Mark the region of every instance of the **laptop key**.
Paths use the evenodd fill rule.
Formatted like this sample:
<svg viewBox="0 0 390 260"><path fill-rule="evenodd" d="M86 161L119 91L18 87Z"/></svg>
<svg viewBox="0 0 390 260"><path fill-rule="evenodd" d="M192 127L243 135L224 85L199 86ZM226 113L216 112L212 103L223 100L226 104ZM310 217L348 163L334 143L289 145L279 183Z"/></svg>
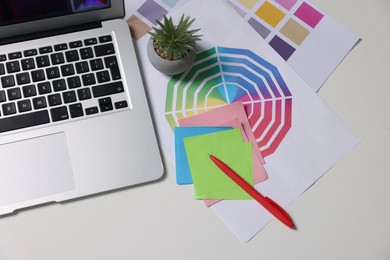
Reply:
<svg viewBox="0 0 390 260"><path fill-rule="evenodd" d="M6 61L7 59L6 55L5 54L1 54L0 57L0 61Z"/></svg>
<svg viewBox="0 0 390 260"><path fill-rule="evenodd" d="M36 82L45 80L45 74L43 70L42 69L40 70L36 70L31 72L31 77L32 75L33 82Z"/></svg>
<svg viewBox="0 0 390 260"><path fill-rule="evenodd" d="M51 46L45 46L47 47L43 47L39 48L39 52L40 54L44 54L52 52L53 50Z"/></svg>
<svg viewBox="0 0 390 260"><path fill-rule="evenodd" d="M87 61L81 61L83 62L79 62L74 65L76 65L76 69L77 73L81 74L82 73L89 72L89 68L88 63Z"/></svg>
<svg viewBox="0 0 390 260"><path fill-rule="evenodd" d="M31 101L27 99L25 100L18 101L17 105L18 107L19 112L26 112L32 110L31 103Z"/></svg>
<svg viewBox="0 0 390 260"><path fill-rule="evenodd" d="M33 103L34 109L39 109L46 108L47 106L46 100L45 97L37 97L33 99Z"/></svg>
<svg viewBox="0 0 390 260"><path fill-rule="evenodd" d="M63 93L63 99L65 103L69 103L77 101L76 92L72 90L73 91L68 91Z"/></svg>
<svg viewBox="0 0 390 260"><path fill-rule="evenodd" d="M0 90L0 102L5 102L6 101L6 97L5 92L4 90Z"/></svg>
<svg viewBox="0 0 390 260"><path fill-rule="evenodd" d="M82 75L82 81L84 86L94 85L96 82L96 81L95 77L93 73L88 73L90 74L86 74Z"/></svg>
<svg viewBox="0 0 390 260"><path fill-rule="evenodd" d="M8 56L9 60L21 58L22 57L22 53L20 52L12 52L14 53L9 53Z"/></svg>
<svg viewBox="0 0 390 260"><path fill-rule="evenodd" d="M52 92L50 82L42 82L44 83L40 83L37 85L39 94L41 95L45 94L50 93Z"/></svg>
<svg viewBox="0 0 390 260"><path fill-rule="evenodd" d="M28 73L24 72L26 73L21 73L16 75L16 79L18 84L21 85L30 83L30 78L29 73Z"/></svg>
<svg viewBox="0 0 390 260"><path fill-rule="evenodd" d="M115 52L114 45L112 43L108 43L110 44L106 44L97 46L94 47L96 56L98 57L107 55L114 54Z"/></svg>
<svg viewBox="0 0 390 260"><path fill-rule="evenodd" d="M73 64L65 64L67 65L62 65L61 68L62 76L67 76L74 75L75 73Z"/></svg>
<svg viewBox="0 0 390 260"><path fill-rule="evenodd" d="M9 76L5 76L1 78L1 83L3 88L5 88L10 87L15 85L15 80L13 75L7 75Z"/></svg>
<svg viewBox="0 0 390 260"><path fill-rule="evenodd" d="M121 101L117 102L114 104L116 109L126 108L128 106L127 101L123 100L125 101Z"/></svg>
<svg viewBox="0 0 390 260"><path fill-rule="evenodd" d="M60 105L62 104L61 95L58 93L50 95L47 97L48 99L49 106L55 106Z"/></svg>
<svg viewBox="0 0 390 260"><path fill-rule="evenodd" d="M21 93L20 88L16 87L17 88L8 89L7 92L8 98L10 101L13 100L20 99L21 97Z"/></svg>
<svg viewBox="0 0 390 260"><path fill-rule="evenodd" d="M75 104L69 105L69 109L71 117L72 118L80 117L84 115L83 108L81 103L77 103Z"/></svg>
<svg viewBox="0 0 390 260"><path fill-rule="evenodd" d="M20 68L19 61L11 61L6 63L7 71L9 73L19 72L20 70Z"/></svg>
<svg viewBox="0 0 390 260"><path fill-rule="evenodd" d="M83 45L82 41L73 41L75 42L70 42L69 44L70 48L76 48L84 46Z"/></svg>
<svg viewBox="0 0 390 260"><path fill-rule="evenodd" d="M23 95L25 98L35 96L36 94L36 90L35 85L27 85L27 86L22 87Z"/></svg>
<svg viewBox="0 0 390 260"><path fill-rule="evenodd" d="M95 38L92 38L84 40L84 44L87 46L97 44L97 39Z"/></svg>
<svg viewBox="0 0 390 260"><path fill-rule="evenodd" d="M52 86L55 92L66 90L66 83L64 79L58 79L60 80L56 80L52 81Z"/></svg>
<svg viewBox="0 0 390 260"><path fill-rule="evenodd" d="M89 88L81 88L83 89L78 89L77 91L78 97L80 101L88 99L91 99L91 92Z"/></svg>
<svg viewBox="0 0 390 260"><path fill-rule="evenodd" d="M24 128L29 127L45 124L50 122L48 111L44 110L39 111L10 117L2 118L0 120L0 133Z"/></svg>
<svg viewBox="0 0 390 260"><path fill-rule="evenodd" d="M51 54L51 61L53 65L56 65L61 64L65 62L65 59L63 53L53 53L55 54Z"/></svg>
<svg viewBox="0 0 390 260"><path fill-rule="evenodd" d="M35 49L31 49L24 51L24 56L27 57L34 56L38 54L37 50Z"/></svg>
<svg viewBox="0 0 390 260"><path fill-rule="evenodd" d="M58 107L50 109L50 111L53 123L54 122L69 119L69 116L68 111L66 106L60 106L62 107Z"/></svg>
<svg viewBox="0 0 390 260"><path fill-rule="evenodd" d="M89 115L98 113L98 107L94 106L95 107L89 107L85 109L86 116L87 115Z"/></svg>
<svg viewBox="0 0 390 260"><path fill-rule="evenodd" d="M4 64L0 64L0 75L6 74L5 73L5 69Z"/></svg>
<svg viewBox="0 0 390 260"><path fill-rule="evenodd" d="M78 51L76 50L69 50L71 51L67 51L65 54L67 62L69 62L78 61L79 59Z"/></svg>
<svg viewBox="0 0 390 260"><path fill-rule="evenodd" d="M57 51L67 50L68 48L67 44L65 43L61 43L63 44L58 44L54 46L54 50Z"/></svg>
<svg viewBox="0 0 390 260"><path fill-rule="evenodd" d="M108 42L112 41L112 39L111 35L107 35L99 37L99 42L102 43Z"/></svg>
<svg viewBox="0 0 390 260"><path fill-rule="evenodd" d="M59 78L60 76L60 72L58 67L50 67L52 68L47 68L46 70L47 78L50 79Z"/></svg>
<svg viewBox="0 0 390 260"><path fill-rule="evenodd" d="M40 56L36 57L36 62L38 67L45 67L50 65L50 63L49 56L45 55L44 56Z"/></svg>
<svg viewBox="0 0 390 260"><path fill-rule="evenodd" d="M8 115L15 114L16 112L16 108L15 103L7 103L2 105L2 108L4 115Z"/></svg>
<svg viewBox="0 0 390 260"><path fill-rule="evenodd" d="M108 111L113 110L113 106L112 101L110 97L105 97L107 98L102 98L98 100L99 105L100 109L101 112L105 112Z"/></svg>
<svg viewBox="0 0 390 260"><path fill-rule="evenodd" d="M24 70L28 70L36 68L35 67L35 63L33 58L29 58L21 60L22 69Z"/></svg>
<svg viewBox="0 0 390 260"><path fill-rule="evenodd" d="M123 83L120 81L116 81L118 82L115 82L104 84L97 85L93 87L92 88L93 95L95 98L98 97L107 96L118 93L124 92L124 90Z"/></svg>
<svg viewBox="0 0 390 260"><path fill-rule="evenodd" d="M83 60L86 59L94 58L93 57L93 52L91 47L86 47L88 48L84 48L80 49L80 55Z"/></svg>
<svg viewBox="0 0 390 260"><path fill-rule="evenodd" d="M106 68L110 69L112 79L115 80L121 79L120 71L119 68L116 56L112 56L104 58L104 60Z"/></svg>
<svg viewBox="0 0 390 260"><path fill-rule="evenodd" d="M104 68L103 66L103 62L101 58L98 59L90 60L90 66L93 71L100 70Z"/></svg>
<svg viewBox="0 0 390 260"><path fill-rule="evenodd" d="M67 78L67 82L68 86L70 89L75 88L77 88L81 86L81 81L79 76L73 76L75 77L71 77Z"/></svg>

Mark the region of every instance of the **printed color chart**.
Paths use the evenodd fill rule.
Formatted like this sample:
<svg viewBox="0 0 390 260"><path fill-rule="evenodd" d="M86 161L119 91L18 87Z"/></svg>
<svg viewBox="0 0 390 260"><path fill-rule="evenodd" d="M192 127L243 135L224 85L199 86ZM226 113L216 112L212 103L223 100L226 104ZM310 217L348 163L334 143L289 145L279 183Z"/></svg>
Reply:
<svg viewBox="0 0 390 260"><path fill-rule="evenodd" d="M163 16L168 14L168 12L181 0L147 0L138 8L137 12L129 18L128 23L132 31L132 35L135 40L137 40L144 36L148 31L150 31L152 26L156 26L157 24L156 20L160 21L163 17Z"/></svg>
<svg viewBox="0 0 390 260"><path fill-rule="evenodd" d="M237 0L241 5L234 5L235 9L240 7L245 10L239 12L247 16L249 12L253 11L254 13L250 15L248 22L262 37L268 41L271 46L283 59L288 60L310 34L311 32L321 20L324 15L306 2L298 3L298 0L275 0L275 2L265 1L266 2L246 0Z"/></svg>
<svg viewBox="0 0 390 260"><path fill-rule="evenodd" d="M172 77L168 84L166 99L165 115L171 127L178 126L178 120L238 101L242 101L246 110L254 135L263 157L270 155L275 151L291 127L292 109L292 95L276 67L249 50L243 49L220 47L216 47L198 54L194 66L187 72Z"/></svg>
<svg viewBox="0 0 390 260"><path fill-rule="evenodd" d="M307 1L299 0L229 0L232 6L273 49L315 90L317 91L351 49L357 41L358 37L347 30L342 26Z"/></svg>

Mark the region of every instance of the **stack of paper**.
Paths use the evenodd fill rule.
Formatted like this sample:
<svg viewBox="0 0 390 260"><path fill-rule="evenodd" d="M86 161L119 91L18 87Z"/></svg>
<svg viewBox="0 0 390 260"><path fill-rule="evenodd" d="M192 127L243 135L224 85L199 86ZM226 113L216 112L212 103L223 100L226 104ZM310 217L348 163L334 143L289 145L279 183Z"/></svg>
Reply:
<svg viewBox="0 0 390 260"><path fill-rule="evenodd" d="M186 124L190 118L200 116L207 111L212 111L242 102L251 131L254 137L257 150L264 159L265 164L259 163L264 167L269 178L256 184L255 188L263 194L272 198L284 208L297 198L358 143L358 139L317 95L311 88L286 62L225 0L201 0L189 2L172 14L175 21L179 20L183 13L196 19L193 28L201 28L202 40L197 47L199 52L193 67L185 73L171 77L160 74L148 61L146 50L148 37L141 38L136 42L149 98L161 145L168 157L174 159L174 140L173 129L178 126L189 126L194 124ZM257 203L252 200L224 200L210 206L241 241L246 242L265 226L273 217ZM216 124L200 123L195 125L220 126L238 117L230 118L222 116ZM255 172L260 167L254 167ZM300 223L296 220L298 228Z"/></svg>

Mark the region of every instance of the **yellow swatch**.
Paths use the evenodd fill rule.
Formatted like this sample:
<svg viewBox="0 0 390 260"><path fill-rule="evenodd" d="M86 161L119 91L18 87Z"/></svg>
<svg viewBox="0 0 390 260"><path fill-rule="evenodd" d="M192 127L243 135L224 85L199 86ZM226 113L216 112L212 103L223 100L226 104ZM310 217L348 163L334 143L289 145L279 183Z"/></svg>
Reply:
<svg viewBox="0 0 390 260"><path fill-rule="evenodd" d="M256 15L273 27L275 28L284 17L285 13L269 2L267 1L256 11Z"/></svg>
<svg viewBox="0 0 390 260"><path fill-rule="evenodd" d="M249 9L249 10L253 8L253 6L259 1L257 0L238 0L239 4L240 3L248 9Z"/></svg>

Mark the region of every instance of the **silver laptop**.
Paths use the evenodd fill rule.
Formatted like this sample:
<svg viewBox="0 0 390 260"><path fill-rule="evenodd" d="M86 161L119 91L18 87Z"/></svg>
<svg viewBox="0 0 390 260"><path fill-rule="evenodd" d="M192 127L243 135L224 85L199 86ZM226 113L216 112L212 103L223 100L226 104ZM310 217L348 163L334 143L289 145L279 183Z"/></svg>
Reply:
<svg viewBox="0 0 390 260"><path fill-rule="evenodd" d="M124 14L124 0L60 0L52 1L30 0L9 0L0 2L0 190L0 214L6 214L35 205L51 202L60 202L84 196L155 180L163 175L163 166L128 26L121 18Z"/></svg>

